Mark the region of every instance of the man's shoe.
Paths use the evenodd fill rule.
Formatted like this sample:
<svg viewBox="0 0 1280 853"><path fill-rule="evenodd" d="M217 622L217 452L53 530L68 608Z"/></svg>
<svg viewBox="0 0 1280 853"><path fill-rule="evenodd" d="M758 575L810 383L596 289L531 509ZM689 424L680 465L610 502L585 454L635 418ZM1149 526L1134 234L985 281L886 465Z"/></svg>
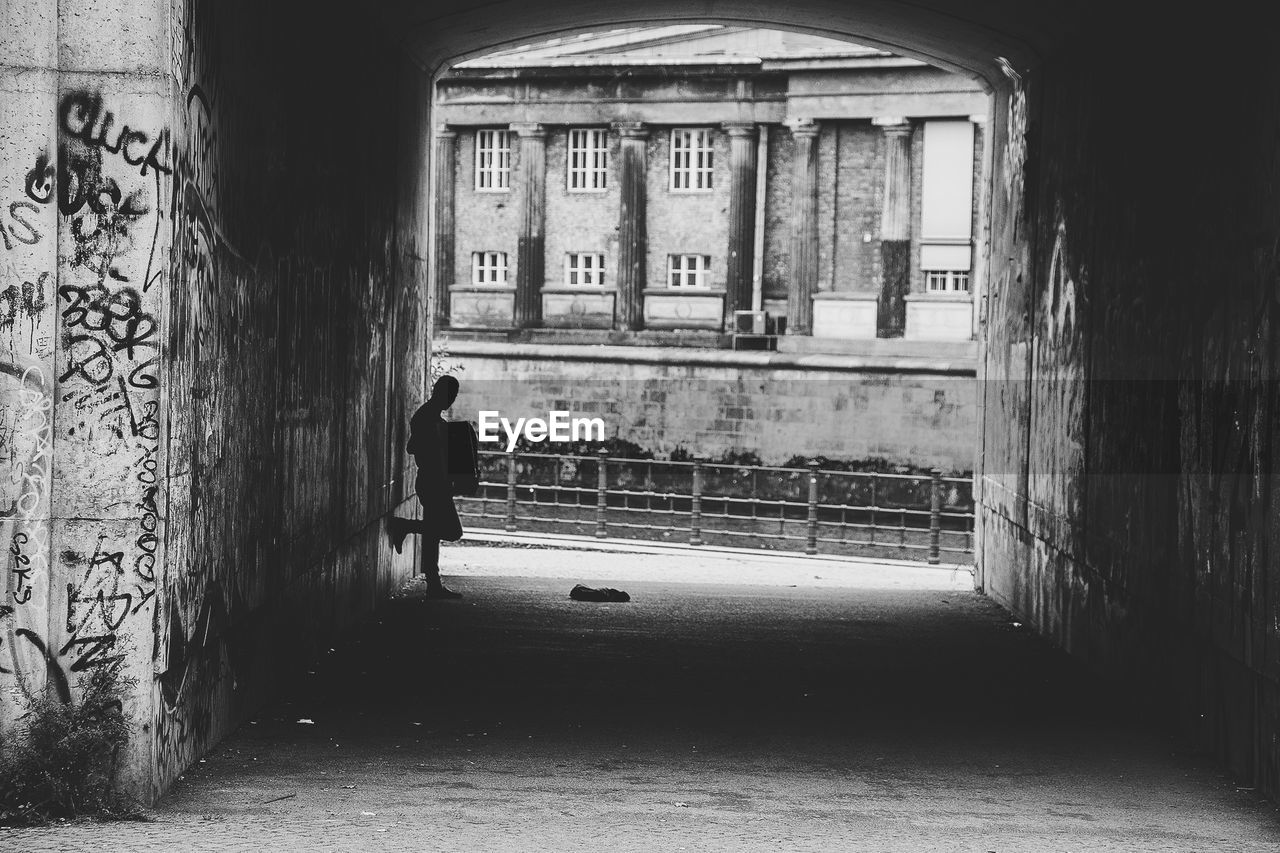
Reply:
<svg viewBox="0 0 1280 853"><path fill-rule="evenodd" d="M453 591L442 585L429 586L426 591L425 597L431 599L460 599L463 594Z"/></svg>
<svg viewBox="0 0 1280 853"><path fill-rule="evenodd" d="M397 554L401 554L404 541L408 533L408 529L405 529L404 520L392 515L387 521L387 532L391 543Z"/></svg>

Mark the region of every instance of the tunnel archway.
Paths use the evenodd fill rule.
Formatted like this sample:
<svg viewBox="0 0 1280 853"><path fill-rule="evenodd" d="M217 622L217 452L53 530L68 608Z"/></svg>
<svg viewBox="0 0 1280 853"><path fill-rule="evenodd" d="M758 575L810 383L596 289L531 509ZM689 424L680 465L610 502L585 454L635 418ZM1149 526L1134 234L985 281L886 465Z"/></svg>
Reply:
<svg viewBox="0 0 1280 853"><path fill-rule="evenodd" d="M819 34L881 47L963 73L974 74L996 87L1004 77L999 56L1016 69L1034 66L1077 20L1068 4L1053 4L1014 13L998 2L907 4L872 2L833 3L820 0L780 8L754 2L658 3L639 9L622 2L564 4L543 10L514 3L496 3L478 11L440 3L429 9L408 4L404 18L397 17L408 50L423 68L434 71L445 63L454 62L491 50L564 33L618 26L660 23L714 23L759 26Z"/></svg>
<svg viewBox="0 0 1280 853"><path fill-rule="evenodd" d="M588 3L527 21L511 6L488 7L482 21L462 13L435 19L432 35L413 38L411 51L424 68L559 31L649 20L761 24L861 40L977 77L994 92L993 153L987 227L989 258L981 340L982 432L977 469L979 513L978 585L1065 648L1111 675L1137 673L1195 741L1215 751L1238 773L1275 792L1279 689L1259 661L1273 642L1246 627L1267 609L1276 575L1265 563L1275 545L1257 524L1274 513L1267 455L1276 431L1265 424L1276 391L1265 382L1274 360L1260 351L1271 332L1274 215L1249 170L1274 174L1276 76L1257 63L1259 44L1237 29L1241 19L1212 20L1201 34L1183 20L1153 19L1139 10L1057 5L1015 10L1003 4L790 4L784 11L747 4L710 4L689 8L674 3L632 10ZM1134 142L1163 116L1179 113L1188 98L1213 93L1246 120L1246 157L1218 160L1188 196L1168 181L1194 152L1221 151L1212 131L1193 125L1174 143L1146 149ZM1201 60L1177 74L1155 68L1143 43L1153 39ZM1187 267L1171 260L1170 246L1208 237L1213 247ZM1212 411L1234 412L1233 428L1211 427ZM1258 220L1243 228L1233 193ZM1211 279L1231 282L1215 295L1198 282ZM1230 507L1212 496L1221 488L1236 495ZM1137 203L1148 213L1134 217L1118 212Z"/></svg>
<svg viewBox="0 0 1280 853"><path fill-rule="evenodd" d="M961 10L948 3L926 8L874 3L803 3L774 8L751 3L712 3L693 7L674 2L635 9L625 3L577 5L534 11L509 3L474 11L421 11L423 22L408 27L403 42L422 75L419 84L422 98L433 99L435 81L449 66L502 48L610 27L660 23L702 23L751 25L814 34L880 47L973 78L992 94L987 154L994 159L984 165L986 185L977 262L979 292L985 305L992 238L1011 239L1021 212L1016 200L1022 191L1020 136L1025 132L1027 117L1023 78L1079 21L1067 7L1045 7L1020 17L986 4L965 4ZM979 526L975 581L980 590L986 584ZM1028 262L1025 238L1017 268L1004 273L1020 279ZM420 211L427 224L421 239L432 245L429 204ZM419 126L425 137L434 132L431 117L424 115ZM974 478L982 482L982 453L979 447ZM978 387L985 387L985 372L980 367ZM428 194L434 198L436 182L432 179Z"/></svg>
<svg viewBox="0 0 1280 853"><path fill-rule="evenodd" d="M482 409L533 415L555 409L607 413L601 427L620 453L798 468L819 457L824 467L863 473L820 473L822 504L868 503L878 487L868 471L926 478L936 466L946 481L946 559L966 559L972 544L970 484L975 440L973 305L981 291L982 227L990 99L978 81L863 45L760 27L684 25L603 29L485 56L437 74L433 95L433 331L445 360L464 370L467 392L451 416L479 423ZM846 530L874 553L902 557L918 547L929 499L926 494L901 512L902 532L873 529L876 511L852 510L858 521L845 529L846 511L828 505L811 547L851 549ZM700 192L683 194L666 185L667 135L700 124L715 162ZM567 170L572 142L583 126L604 145L595 191L581 191ZM805 538L802 507L735 508L745 516L777 515L773 534L752 519L769 543ZM472 167L496 127L509 165L498 189L483 189ZM958 293L929 292L930 251L942 248L965 270ZM696 251L708 267L695 288L681 290L664 274L674 254ZM515 528L515 518L480 520L505 494L497 484L463 510L478 526ZM742 308L765 314L775 334L753 340L736 335L733 322ZM648 467L668 488L689 491L691 473L677 461ZM796 471L738 471L777 497ZM575 256L599 263L600 278L577 286L567 266ZM931 174L962 174L957 191L941 199L926 188ZM792 227L795 207L807 203L814 209L802 234ZM591 459L564 459L577 476L596 477ZM717 530L712 523L709 542L732 543L746 530ZM952 133L956 149L938 155L933 133ZM486 479L506 483L505 460L494 458ZM817 161L811 177L798 150L801 136ZM874 544L891 535L904 546L894 553ZM803 263L794 261L807 239L815 248ZM557 448L527 444L521 450L543 455ZM496 268L481 276L475 265L495 258ZM704 492L701 513L718 518L711 506ZM904 484L890 477L880 491Z"/></svg>
<svg viewBox="0 0 1280 853"><path fill-rule="evenodd" d="M406 501L402 424L422 393L428 257L431 75L448 60L555 32L658 20L750 23L841 36L919 57L980 78L995 94L987 301L980 376L985 404L979 465L981 586L1042 633L1105 673L1142 679L1195 739L1273 796L1280 790L1280 684L1277 680L1275 428L1279 111L1260 12L1186 20L1103 3L893 2L716 3L431 4L386 0L362 9L145 0L78 14L63 0L5 30L4 43L20 75L6 81L6 250L22 284L11 292L13 369L33 395L10 413L23 439L13 482L28 485L9 562L2 677L126 660L143 685L128 707L147 733L129 760L139 788L153 797L268 694L273 664L309 653L391 590L408 569L386 546L379 521ZM110 179L123 204L106 210L51 190L83 178ZM128 309L128 328L85 328L92 310ZM100 126L107 116L133 132L121 141ZM118 229L129 241L88 240ZM129 406L118 408L117 371Z"/></svg>

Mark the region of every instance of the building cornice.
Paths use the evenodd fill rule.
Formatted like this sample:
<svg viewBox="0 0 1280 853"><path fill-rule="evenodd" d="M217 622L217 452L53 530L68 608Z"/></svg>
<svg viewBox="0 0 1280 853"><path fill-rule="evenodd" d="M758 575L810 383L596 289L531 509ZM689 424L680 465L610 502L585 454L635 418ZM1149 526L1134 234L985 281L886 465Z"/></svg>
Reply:
<svg viewBox="0 0 1280 853"><path fill-rule="evenodd" d="M919 374L934 374L973 377L976 373L976 344L968 343L951 347L957 353L949 357L929 355L945 348L933 342L892 341L893 347L879 341L860 342L873 351L852 353L789 352L710 349L687 347L530 343L507 340L469 340L447 331L436 334L448 337L451 357L514 358L563 362L623 363L674 366L736 367L754 369Z"/></svg>

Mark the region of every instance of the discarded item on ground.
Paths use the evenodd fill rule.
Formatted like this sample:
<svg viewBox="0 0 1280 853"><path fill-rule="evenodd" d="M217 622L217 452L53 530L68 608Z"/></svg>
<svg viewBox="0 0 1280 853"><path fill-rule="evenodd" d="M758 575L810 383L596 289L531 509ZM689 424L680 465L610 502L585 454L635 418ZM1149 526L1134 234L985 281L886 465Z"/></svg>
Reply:
<svg viewBox="0 0 1280 853"><path fill-rule="evenodd" d="M624 591L611 588L591 588L578 583L570 592L570 599L581 601L602 602L630 602L630 595Z"/></svg>

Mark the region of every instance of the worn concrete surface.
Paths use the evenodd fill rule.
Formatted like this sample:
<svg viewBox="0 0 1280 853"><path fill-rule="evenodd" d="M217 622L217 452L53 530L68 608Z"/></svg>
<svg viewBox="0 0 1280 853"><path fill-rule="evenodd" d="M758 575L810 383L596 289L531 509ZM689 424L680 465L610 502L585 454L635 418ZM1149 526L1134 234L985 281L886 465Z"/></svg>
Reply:
<svg viewBox="0 0 1280 853"><path fill-rule="evenodd" d="M414 584L289 689L289 696L232 735L183 777L146 823L68 826L0 835L0 849L33 851L74 849L624 851L737 850L1017 851L1273 851L1280 842L1280 820L1275 809L1186 754L1143 717L1130 718L1112 689L1093 680L970 589L969 575L928 568L820 565L795 558L743 561L743 577L733 578L706 555L630 555L474 546L446 548L446 581L467 595L462 601L427 601ZM634 596L631 604L584 604L566 598L577 581L622 586Z"/></svg>
<svg viewBox="0 0 1280 853"><path fill-rule="evenodd" d="M425 259L428 162L422 147L429 94L395 49L368 33L372 14L332 16L321 4L229 0L2 0L0 15L0 548L0 739L17 736L28 699L46 688L69 698L83 675L101 665L120 665L135 685L121 700L140 730L123 759L123 784L148 801L271 696L277 662L308 656L401 584L408 570L381 535L381 520L412 498L412 460L403 453L408 418L421 402L429 346ZM372 128L353 157L349 142L314 123L339 105L348 128Z"/></svg>

